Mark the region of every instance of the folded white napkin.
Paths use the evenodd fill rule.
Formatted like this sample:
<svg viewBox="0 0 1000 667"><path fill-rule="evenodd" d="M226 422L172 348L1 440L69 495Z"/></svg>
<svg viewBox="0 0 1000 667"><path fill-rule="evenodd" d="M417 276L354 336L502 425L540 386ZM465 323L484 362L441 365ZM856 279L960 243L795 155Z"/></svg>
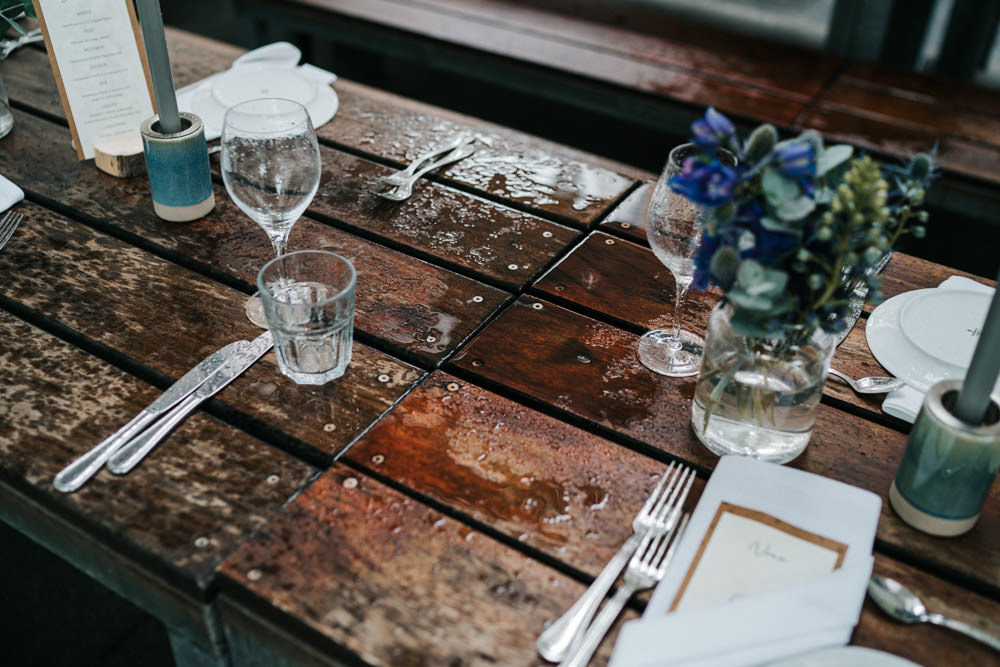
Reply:
<svg viewBox="0 0 1000 667"><path fill-rule="evenodd" d="M736 456L722 456L699 501L664 579L656 588L642 618L623 625L609 665L613 667L703 666L740 666L759 665L816 648L847 644L859 616L873 562L871 551L881 505L878 495L840 482L795 469ZM758 593L714 605L668 611L682 586L690 584L687 573L701 550L704 537L712 527L721 502L767 514L792 526L849 546L839 569L778 590ZM734 552L734 568L744 555Z"/></svg>
<svg viewBox="0 0 1000 667"><path fill-rule="evenodd" d="M24 194L23 190L4 176L0 175L0 213L4 212L12 206L20 201L24 198Z"/></svg>
<svg viewBox="0 0 1000 667"><path fill-rule="evenodd" d="M924 401L925 393L910 386L905 386L898 390L888 393L882 404L882 408L886 413L911 423L915 422ZM994 289L968 278L960 276L952 276L940 283L937 289L958 289L968 291L979 291L992 295Z"/></svg>
<svg viewBox="0 0 1000 667"><path fill-rule="evenodd" d="M299 74L321 85L329 85L338 79L335 74L308 64L298 65L302 54L298 48L287 42L275 42L250 51L234 60L230 70L219 72L197 82L176 90L178 110L197 114L192 105L196 95L210 89L216 79L226 72L233 70L266 70L283 69L294 70ZM221 120L201 117L207 142L217 138L221 135Z"/></svg>

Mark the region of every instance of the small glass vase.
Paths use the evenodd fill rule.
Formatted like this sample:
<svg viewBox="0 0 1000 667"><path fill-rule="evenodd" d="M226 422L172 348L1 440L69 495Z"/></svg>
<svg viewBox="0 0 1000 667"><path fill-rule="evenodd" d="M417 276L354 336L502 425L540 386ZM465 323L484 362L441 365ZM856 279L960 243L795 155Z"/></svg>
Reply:
<svg viewBox="0 0 1000 667"><path fill-rule="evenodd" d="M719 455L734 454L777 463L789 462L804 450L810 438L835 345L835 338L819 329L802 341L803 335L793 330L778 338L752 338L739 335L731 325L732 307L721 303L714 308L710 317L701 369L697 381L692 411L692 424L695 434L710 450Z"/></svg>

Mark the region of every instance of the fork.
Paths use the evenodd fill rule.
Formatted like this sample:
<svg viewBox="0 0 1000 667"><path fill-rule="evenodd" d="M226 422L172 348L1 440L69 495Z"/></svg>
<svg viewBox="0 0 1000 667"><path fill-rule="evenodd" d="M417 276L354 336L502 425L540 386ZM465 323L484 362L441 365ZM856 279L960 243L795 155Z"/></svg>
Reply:
<svg viewBox="0 0 1000 667"><path fill-rule="evenodd" d="M439 158L456 149L475 140L475 139L466 135L462 135L450 143L446 145L427 152L419 156L410 163L407 168L377 178L380 182L392 187L396 187L403 184L412 178L417 170L435 158Z"/></svg>
<svg viewBox="0 0 1000 667"><path fill-rule="evenodd" d="M585 667L628 600L635 592L651 588L662 580L677 545L687 525L689 515L685 514L678 525L666 532L648 533L631 559L625 572L623 584L603 608L592 625L588 628L583 640L568 659L561 663L559 667Z"/></svg>
<svg viewBox="0 0 1000 667"><path fill-rule="evenodd" d="M8 211L0 221L0 249L3 249L12 236L17 227L23 218L23 213L12 211Z"/></svg>
<svg viewBox="0 0 1000 667"><path fill-rule="evenodd" d="M690 468L672 462L664 472L658 484L632 521L633 533L622 546L576 603L540 635L536 643L539 654L548 661L557 662L565 658L581 636L610 588L643 540L649 535L662 534L674 528L679 517L695 476Z"/></svg>
<svg viewBox="0 0 1000 667"><path fill-rule="evenodd" d="M466 145L454 149L439 159L423 166L413 173L408 180L384 190L371 191L376 195L394 201L403 201L411 196L415 184L425 173L468 157L475 152L477 148Z"/></svg>

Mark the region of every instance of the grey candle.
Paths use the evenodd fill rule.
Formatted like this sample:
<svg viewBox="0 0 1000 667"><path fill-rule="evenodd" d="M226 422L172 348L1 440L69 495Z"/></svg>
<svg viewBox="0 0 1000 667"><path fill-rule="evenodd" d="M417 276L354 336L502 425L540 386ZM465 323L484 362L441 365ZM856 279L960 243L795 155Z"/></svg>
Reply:
<svg viewBox="0 0 1000 667"><path fill-rule="evenodd" d="M161 11L157 0L138 0L137 8L151 76L160 124L160 128L163 134L173 134L181 131L181 124L170 66Z"/></svg>
<svg viewBox="0 0 1000 667"><path fill-rule="evenodd" d="M955 416L967 424L978 425L983 422L990 402L990 395L1000 373L1000 287L995 292L966 376L958 395L954 408ZM996 283L1000 285L1000 274Z"/></svg>

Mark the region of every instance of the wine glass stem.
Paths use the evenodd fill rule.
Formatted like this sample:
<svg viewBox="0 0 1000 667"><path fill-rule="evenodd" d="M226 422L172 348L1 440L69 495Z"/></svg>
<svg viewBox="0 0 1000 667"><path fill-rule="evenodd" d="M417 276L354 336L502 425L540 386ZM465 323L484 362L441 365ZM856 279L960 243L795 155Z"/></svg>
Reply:
<svg viewBox="0 0 1000 667"><path fill-rule="evenodd" d="M269 233L269 237L276 257L282 256L286 251L288 238L289 234L287 230L283 232Z"/></svg>
<svg viewBox="0 0 1000 667"><path fill-rule="evenodd" d="M671 346L675 349L679 349L681 345L680 333L682 329L683 310L688 290L688 283L683 281L676 281L675 290L675 307L673 320L672 337L672 341Z"/></svg>

